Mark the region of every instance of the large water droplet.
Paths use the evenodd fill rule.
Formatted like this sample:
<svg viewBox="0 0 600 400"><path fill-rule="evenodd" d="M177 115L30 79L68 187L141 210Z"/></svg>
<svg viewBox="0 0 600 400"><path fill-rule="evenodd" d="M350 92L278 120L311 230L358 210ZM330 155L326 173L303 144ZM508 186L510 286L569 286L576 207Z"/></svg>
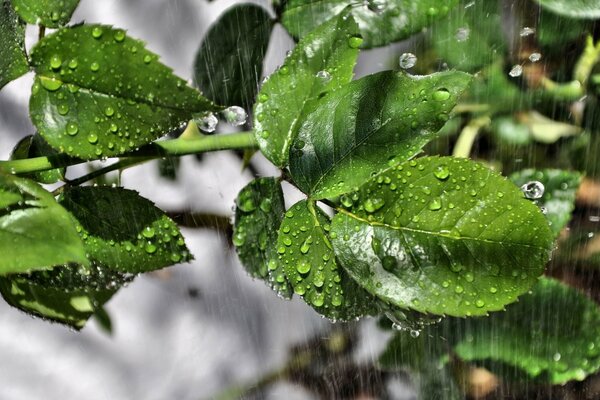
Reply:
<svg viewBox="0 0 600 400"><path fill-rule="evenodd" d="M509 73L510 76L513 77L518 77L522 75L523 69L521 65L517 64L513 66Z"/></svg>
<svg viewBox="0 0 600 400"><path fill-rule="evenodd" d="M50 64L51 68L56 70L60 68L62 64L62 60L61 60L60 56L56 55L52 55L50 59Z"/></svg>
<svg viewBox="0 0 600 400"><path fill-rule="evenodd" d="M449 168L445 165L438 165L434 170L434 175L437 179L441 180L445 180L449 177L450 173Z"/></svg>
<svg viewBox="0 0 600 400"><path fill-rule="evenodd" d="M325 83L330 81L331 79L331 74L328 72L324 70L322 70L317 72L316 77Z"/></svg>
<svg viewBox="0 0 600 400"><path fill-rule="evenodd" d="M399 58L399 64L402 69L408 69L412 68L416 65L417 61L417 57L412 53L403 53Z"/></svg>
<svg viewBox="0 0 600 400"><path fill-rule="evenodd" d="M196 120L196 123L199 129L205 132L211 133L215 131L218 123L217 117L213 113L210 112L201 114Z"/></svg>
<svg viewBox="0 0 600 400"><path fill-rule="evenodd" d="M541 182L537 181L530 181L521 186L521 190L524 194L526 198L534 200L541 198L543 196L545 188Z"/></svg>
<svg viewBox="0 0 600 400"><path fill-rule="evenodd" d="M541 53L537 52L535 52L531 54L530 53L529 60L532 62L538 62L542 57Z"/></svg>
<svg viewBox="0 0 600 400"><path fill-rule="evenodd" d="M530 27L523 27L520 31L520 33L519 33L521 37L526 37L531 35L535 33L535 29L534 29Z"/></svg>
<svg viewBox="0 0 600 400"><path fill-rule="evenodd" d="M385 201L383 199L379 198L370 198L364 201L364 210L370 213L373 213L380 209L385 205Z"/></svg>
<svg viewBox="0 0 600 400"><path fill-rule="evenodd" d="M450 98L450 94L448 90L446 89L439 89L433 93L432 98L436 101L445 101L449 99Z"/></svg>
<svg viewBox="0 0 600 400"><path fill-rule="evenodd" d="M221 114L226 121L230 124L234 126L240 126L246 123L247 118L247 114L245 110L241 107L237 106L231 106L222 111Z"/></svg>
<svg viewBox="0 0 600 400"><path fill-rule="evenodd" d="M351 36L348 40L348 46L354 49L359 48L363 41L362 37L358 36Z"/></svg>

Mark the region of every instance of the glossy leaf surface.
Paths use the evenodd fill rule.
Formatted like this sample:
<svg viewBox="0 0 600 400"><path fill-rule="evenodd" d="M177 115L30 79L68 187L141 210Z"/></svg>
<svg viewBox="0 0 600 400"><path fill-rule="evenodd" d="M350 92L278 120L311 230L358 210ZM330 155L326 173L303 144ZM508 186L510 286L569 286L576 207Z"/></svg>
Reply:
<svg viewBox="0 0 600 400"><path fill-rule="evenodd" d="M471 82L471 75L459 72L444 72L422 77L413 77L402 72L385 71L356 80L336 91L328 93L319 100L312 112L308 114L299 129L290 154L290 171L297 186L313 198L329 198L352 190L383 169L407 160L420 152L422 147L435 137L436 133L446 122L459 97Z"/></svg>
<svg viewBox="0 0 600 400"><path fill-rule="evenodd" d="M540 182L544 187L544 192L541 198L537 200L538 205L545 209L547 219L550 221L550 227L556 238L568 223L571 218L575 205L576 194L582 178L581 173L554 169L535 170L531 169L527 169L510 175L510 179L519 187L531 182Z"/></svg>
<svg viewBox="0 0 600 400"><path fill-rule="evenodd" d="M373 298L363 290L338 266L330 240L327 236L330 229L330 221L326 214L315 205L304 200L297 203L288 210L279 230L279 236L277 242L277 249L287 277L293 288L295 293L303 297L307 303L324 316L334 320L348 320L359 317L376 308Z"/></svg>
<svg viewBox="0 0 600 400"><path fill-rule="evenodd" d="M359 25L364 40L364 47L379 47L397 41L405 39L427 26L434 20L447 14L450 9L458 4L458 0L423 0L419 1L403 0L374 0L371 5L359 5L348 0L290 0L286 4L282 18L282 23L289 33L296 37L302 38L316 26L340 12L347 6L352 5L352 13Z"/></svg>
<svg viewBox="0 0 600 400"><path fill-rule="evenodd" d="M34 48L31 54L32 64L37 75L32 90L30 102L30 113L33 122L44 139L54 148L69 155L86 159L109 157L133 150L156 139L186 123L195 113L215 109L214 105L172 73L172 70L158 61L158 56L146 50L142 42L128 37L124 31L103 25L80 25L62 29L40 41Z"/></svg>
<svg viewBox="0 0 600 400"><path fill-rule="evenodd" d="M489 311L499 310L529 289L541 274L549 258L553 245L553 237L543 214L521 192L514 184L479 164L468 160L448 157L426 157L402 164L383 173L342 199L345 208L333 218L332 241L340 263L361 286L376 296L395 305L425 313L459 316L484 315Z"/></svg>
<svg viewBox="0 0 600 400"><path fill-rule="evenodd" d="M0 275L45 269L49 269L56 265L71 262L77 262L87 266L88 262L83 244L75 228L75 223L69 213L58 204L52 195L37 184L29 180L8 175L0 174Z"/></svg>
<svg viewBox="0 0 600 400"><path fill-rule="evenodd" d="M131 277L124 276L94 262L89 268L76 265L68 265L57 267L51 271L41 271L26 275L14 275L0 278L0 292L6 301L11 305L35 316L68 325L76 329L81 329L92 315L107 302L123 283L130 281Z"/></svg>
<svg viewBox="0 0 600 400"><path fill-rule="evenodd" d="M247 109L254 103L262 73L263 63L273 26L273 22L265 9L259 6L251 4L239 4L227 10L210 29L204 38L197 53L194 70L196 85L215 103L228 106L237 105Z"/></svg>
<svg viewBox="0 0 600 400"><path fill-rule="evenodd" d="M74 187L66 190L60 200L60 204L73 214L79 224L77 228L83 240L88 257L119 272L137 273L155 270L192 259L176 224L150 201L138 195L135 191L118 188L100 187Z"/></svg>
<svg viewBox="0 0 600 400"><path fill-rule="evenodd" d="M13 10L9 0L0 0L0 89L8 83L26 73L29 69L25 51L25 27Z"/></svg>
<svg viewBox="0 0 600 400"><path fill-rule="evenodd" d="M263 154L278 167L287 166L290 145L295 136L306 111L321 93L338 88L351 80L358 52L358 46L361 41L355 21L345 12L321 25L300 41L278 70L270 76L261 89L254 110L254 125L256 137Z"/></svg>
<svg viewBox="0 0 600 400"><path fill-rule="evenodd" d="M286 298L292 298L292 289L286 277L283 267L279 262L276 247L278 232L285 210L283 194L279 181L275 178L260 178L254 180L242 189L236 200L236 208L233 240L238 256L247 272L252 276L265 280L277 293Z"/></svg>
<svg viewBox="0 0 600 400"><path fill-rule="evenodd" d="M11 0L15 10L23 20L30 24L41 24L47 27L53 28L57 28L68 23L72 15L79 3L79 0Z"/></svg>
<svg viewBox="0 0 600 400"><path fill-rule="evenodd" d="M560 15L573 18L586 19L595 19L600 18L600 0L536 0L536 2L546 9Z"/></svg>

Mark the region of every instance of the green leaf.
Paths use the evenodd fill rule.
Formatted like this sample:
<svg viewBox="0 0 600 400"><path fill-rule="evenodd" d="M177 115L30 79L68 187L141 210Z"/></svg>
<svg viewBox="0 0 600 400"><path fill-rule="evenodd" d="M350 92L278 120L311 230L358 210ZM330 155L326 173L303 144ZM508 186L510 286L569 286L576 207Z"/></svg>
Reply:
<svg viewBox="0 0 600 400"><path fill-rule="evenodd" d="M534 287L531 293L520 297L519 302L509 306L505 312L492 313L489 318L479 318L467 320L451 319L443 323L444 334L451 344L454 352L462 359L468 361L491 361L492 370L496 362L519 368L530 376L554 384L563 384L573 379L582 380L588 375L600 370L600 310L597 304L583 294L553 279L543 277Z"/></svg>
<svg viewBox="0 0 600 400"><path fill-rule="evenodd" d="M48 145L45 141L39 134L27 136L17 143L17 144L11 153L10 160L16 160L42 156L47 156L52 158L58 156L58 153ZM60 167L52 170L31 173L26 176L41 183L51 184L64 179L65 167Z"/></svg>
<svg viewBox="0 0 600 400"><path fill-rule="evenodd" d="M474 72L502 56L505 48L502 27L501 6L496 0L475 1L461 1L459 6L452 9L446 18L442 19L433 25L431 31L431 43L438 55L451 67L462 70ZM468 3L472 4L468 7L464 7Z"/></svg>
<svg viewBox="0 0 600 400"><path fill-rule="evenodd" d="M568 17L580 19L596 19L600 18L600 0L536 0L542 7L556 14Z"/></svg>
<svg viewBox="0 0 600 400"><path fill-rule="evenodd" d="M265 280L279 295L285 298L292 298L292 288L287 280L283 266L279 263L276 248L278 232L285 210L283 193L278 178L260 178L252 181L240 191L236 200L236 207L233 240L238 256L247 272L252 276Z"/></svg>
<svg viewBox="0 0 600 400"><path fill-rule="evenodd" d="M436 137L436 132L443 127L459 97L471 82L471 76L461 72L442 72L423 77L414 77L402 72L384 71L355 81L322 97L300 126L290 154L290 171L296 185L314 199L329 198L352 190L380 171L410 158L419 153L424 145Z"/></svg>
<svg viewBox="0 0 600 400"><path fill-rule="evenodd" d="M410 0L371 0L372 5L360 5L350 0L290 0L286 4L282 17L282 23L291 35L302 38L315 28L319 24L340 12L348 6L352 6L352 13L359 25L361 33L364 39L363 47L368 48L382 46L397 41L405 39L418 32L435 20L447 14L451 8L458 4L458 0L421 0L417 2Z"/></svg>
<svg viewBox="0 0 600 400"><path fill-rule="evenodd" d="M25 74L29 69L25 51L25 26L14 12L10 4L10 0L0 0L0 38L3 38L0 42L0 89L9 82Z"/></svg>
<svg viewBox="0 0 600 400"><path fill-rule="evenodd" d="M30 102L30 113L33 122L44 139L54 148L69 155L86 159L94 159L118 155L147 144L186 123L196 113L208 110L215 110L215 106L196 90L186 86L186 82L175 76L170 69L158 61L158 56L146 50L142 42L125 36L125 31L102 25L81 25L62 29L40 41L34 48L31 54L32 64L37 75L32 90Z"/></svg>
<svg viewBox="0 0 600 400"><path fill-rule="evenodd" d="M543 185L545 189L541 198L537 201L538 205L546 210L546 216L550 223L550 227L555 237L558 237L562 229L568 224L575 206L576 193L581 182L582 177L580 173L576 172L553 169L536 170L532 169L526 169L511 175L510 179L519 187L530 182L539 182Z"/></svg>
<svg viewBox="0 0 600 400"><path fill-rule="evenodd" d="M263 154L278 167L287 166L290 145L296 134L305 112L321 93L339 88L351 80L358 53L358 44L361 40L358 34L358 28L354 20L345 12L324 23L300 41L278 70L270 76L267 82L262 86L254 110L254 125L256 138Z"/></svg>
<svg viewBox="0 0 600 400"><path fill-rule="evenodd" d="M0 275L52 268L53 266L69 262L77 262L87 266L88 262L83 244L76 231L73 219L55 200L51 194L32 181L0 173Z"/></svg>
<svg viewBox="0 0 600 400"><path fill-rule="evenodd" d="M302 199L287 211L279 231L277 242L277 251L284 267L287 278L293 287L295 293L303 297L307 303L324 316L334 320L348 320L359 317L377 310L374 300L368 293L363 290L338 266L330 240L327 235L330 229L330 221L326 214L312 203Z"/></svg>
<svg viewBox="0 0 600 400"><path fill-rule="evenodd" d="M79 223L77 227L83 240L89 258L118 271L133 273L147 272L165 267L176 263L189 261L191 256L187 248L176 224L151 202L141 197L135 191L118 188L100 187L73 187L65 190L60 200L60 204L72 213Z"/></svg>
<svg viewBox="0 0 600 400"><path fill-rule="evenodd" d="M553 238L547 222L537 207L524 197L521 191L511 182L479 164L469 160L447 157L426 157L402 164L381 174L341 200L344 208L333 219L331 236L336 254L341 264L360 285L374 295L401 308L408 308L425 313L459 316L484 315L489 311L501 309L529 289L543 270L553 247Z"/></svg>
<svg viewBox="0 0 600 400"><path fill-rule="evenodd" d="M79 3L79 0L11 0L15 10L23 20L30 24L41 24L47 27L53 28L57 28L68 23L72 15Z"/></svg>
<svg viewBox="0 0 600 400"><path fill-rule="evenodd" d="M227 10L215 24L210 29L204 38L197 53L194 67L195 81L199 88L211 99L220 105L238 105L248 109L254 102L258 89L258 83L262 77L263 60L267 50L271 32L274 24L265 8L252 4L238 4Z"/></svg>
<svg viewBox="0 0 600 400"><path fill-rule="evenodd" d="M68 265L57 267L51 271L35 272L31 274L12 275L0 278L0 292L6 301L11 305L35 316L68 325L76 329L81 329L90 317L102 307L124 283L129 282L132 278L115 272L96 263L89 267L84 267L76 265Z"/></svg>

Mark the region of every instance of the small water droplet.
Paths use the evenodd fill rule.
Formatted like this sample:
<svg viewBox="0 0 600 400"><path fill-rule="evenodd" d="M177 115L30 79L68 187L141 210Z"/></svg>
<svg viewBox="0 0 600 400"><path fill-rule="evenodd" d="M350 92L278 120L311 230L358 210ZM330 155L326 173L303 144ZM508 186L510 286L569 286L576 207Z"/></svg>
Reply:
<svg viewBox="0 0 600 400"><path fill-rule="evenodd" d="M460 27L462 28L458 28L455 34L455 39L456 37L457 42L463 42L469 39L470 33L470 29L466 27Z"/></svg>
<svg viewBox="0 0 600 400"><path fill-rule="evenodd" d="M535 33L535 29L530 27L524 27L520 30L519 35L522 37L526 37L534 34Z"/></svg>
<svg viewBox="0 0 600 400"><path fill-rule="evenodd" d="M155 253L157 250L157 246L150 242L147 242L144 249L145 249L146 253L151 254Z"/></svg>
<svg viewBox="0 0 600 400"><path fill-rule="evenodd" d="M96 134L92 133L88 135L87 139L90 144L96 144L98 141L98 136Z"/></svg>
<svg viewBox="0 0 600 400"><path fill-rule="evenodd" d="M535 52L530 54L529 59L532 62L538 62L542 57L541 53L537 52Z"/></svg>
<svg viewBox="0 0 600 400"><path fill-rule="evenodd" d="M59 55L52 55L50 59L50 64L51 68L55 70L60 69L61 65L62 65L62 61Z"/></svg>
<svg viewBox="0 0 600 400"><path fill-rule="evenodd" d="M90 66L91 71L96 72L100 69L100 67L99 63L95 62L92 62L92 64Z"/></svg>
<svg viewBox="0 0 600 400"><path fill-rule="evenodd" d="M417 61L417 56L412 53L403 53L399 58L399 62L400 68L404 69L408 69L412 68L416 65Z"/></svg>
<svg viewBox="0 0 600 400"><path fill-rule="evenodd" d="M366 200L365 199L364 205L363 203L365 211L370 212L368 213L373 213L380 209L385 205L385 201L383 199L379 198L370 198Z"/></svg>
<svg viewBox="0 0 600 400"><path fill-rule="evenodd" d="M147 238L151 238L155 236L155 231L151 226L147 227L143 230L142 235Z"/></svg>
<svg viewBox="0 0 600 400"><path fill-rule="evenodd" d="M521 186L521 190L526 198L534 200L541 198L543 196L545 189L544 185L538 181L530 181Z"/></svg>
<svg viewBox="0 0 600 400"><path fill-rule="evenodd" d="M97 39L98 39L102 36L103 32L103 30L99 27L94 27L92 31L92 36Z"/></svg>
<svg viewBox="0 0 600 400"><path fill-rule="evenodd" d="M211 112L207 112L200 115L199 117L195 118L196 123L199 129L205 132L211 133L215 131L218 124L218 120L216 116Z"/></svg>
<svg viewBox="0 0 600 400"><path fill-rule="evenodd" d="M350 48L356 49L360 47L363 41L362 37L358 36L351 36L348 40L348 44Z"/></svg>
<svg viewBox="0 0 600 400"><path fill-rule="evenodd" d="M433 211L436 211L441 209L442 207L442 203L440 198L439 197L433 198L429 204L429 209Z"/></svg>
<svg viewBox="0 0 600 400"><path fill-rule="evenodd" d="M513 77L518 77L522 75L523 69L521 65L517 64L513 66L509 73L510 76Z"/></svg>
<svg viewBox="0 0 600 400"><path fill-rule="evenodd" d="M448 167L445 165L438 165L434 170L434 175L437 179L441 180L445 180L449 177L450 173Z"/></svg>
<svg viewBox="0 0 600 400"><path fill-rule="evenodd" d="M120 43L121 42L125 39L125 32L121 30L117 30L119 31L114 32L113 37L115 41Z"/></svg>
<svg viewBox="0 0 600 400"><path fill-rule="evenodd" d="M328 72L324 70L322 70L317 72L316 77L325 83L330 81L331 79L331 74Z"/></svg>

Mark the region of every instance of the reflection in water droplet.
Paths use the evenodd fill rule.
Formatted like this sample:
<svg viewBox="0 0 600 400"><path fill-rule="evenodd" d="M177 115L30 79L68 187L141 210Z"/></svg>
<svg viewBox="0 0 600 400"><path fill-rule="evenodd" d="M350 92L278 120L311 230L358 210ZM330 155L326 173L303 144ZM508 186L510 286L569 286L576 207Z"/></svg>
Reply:
<svg viewBox="0 0 600 400"><path fill-rule="evenodd" d="M234 126L240 126L246 123L247 118L247 114L245 110L241 107L237 106L231 106L222 111L221 114L226 121L230 124Z"/></svg>
<svg viewBox="0 0 600 400"><path fill-rule="evenodd" d="M538 181L530 181L521 186L521 190L524 194L526 198L534 200L541 198L543 196L545 189L544 185Z"/></svg>
<svg viewBox="0 0 600 400"><path fill-rule="evenodd" d="M399 58L399 64L402 69L408 69L412 68L416 65L417 61L417 57L412 53L403 53Z"/></svg>
<svg viewBox="0 0 600 400"><path fill-rule="evenodd" d="M463 42L469 39L470 33L470 29L466 27L460 27L462 28L458 28L455 34L455 39L456 37L457 42Z"/></svg>
<svg viewBox="0 0 600 400"><path fill-rule="evenodd" d="M522 66L517 64L518 65L514 65L510 71L509 74L511 77L518 77L522 75L523 70Z"/></svg>

